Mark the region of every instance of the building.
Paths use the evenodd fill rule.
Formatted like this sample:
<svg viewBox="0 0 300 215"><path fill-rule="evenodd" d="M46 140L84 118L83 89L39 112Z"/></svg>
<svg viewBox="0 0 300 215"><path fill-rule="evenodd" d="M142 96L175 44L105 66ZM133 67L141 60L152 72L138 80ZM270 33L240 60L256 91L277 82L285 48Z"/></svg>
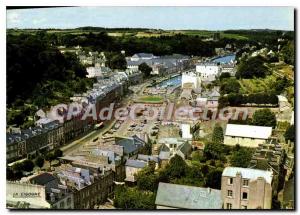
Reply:
<svg viewBox="0 0 300 215"><path fill-rule="evenodd" d="M158 58L151 53L136 53L138 54L134 54L131 58L131 61L147 60L153 59L154 58Z"/></svg>
<svg viewBox="0 0 300 215"><path fill-rule="evenodd" d="M263 144L267 142L267 140L271 137L272 131L272 127L258 126L247 125L231 124L227 124L225 133L224 138L224 144L227 145L232 146L239 145L243 147L246 147L255 148L259 146L259 144Z"/></svg>
<svg viewBox="0 0 300 215"><path fill-rule="evenodd" d="M278 187L280 181L284 181L285 176L284 161L284 151L280 144L276 141L273 139L269 141L267 142L269 143L261 144L257 147L255 152L252 157L252 158L248 167L251 168L255 169L259 169L267 171L272 171L273 173L273 184L272 182L273 194L276 195L278 191L278 190L282 189L282 187Z"/></svg>
<svg viewBox="0 0 300 215"><path fill-rule="evenodd" d="M176 155L176 154L180 156L184 159L186 159L191 156L190 155L192 150L192 146L187 140L178 138L162 138L159 140L160 148L159 159L164 160L168 160L172 157Z"/></svg>
<svg viewBox="0 0 300 215"><path fill-rule="evenodd" d="M201 79L199 75L193 72L186 72L182 73L182 80L181 84L182 86L180 87L185 88L188 83L188 85L192 84L192 89L196 89L201 90Z"/></svg>
<svg viewBox="0 0 300 215"><path fill-rule="evenodd" d="M7 203L8 207L20 209L24 208L37 209L74 209L74 204L73 193L65 186L59 183L58 179L51 174L47 173L40 173L42 174L32 176L32 177L22 179L18 182L13 182L7 181Z"/></svg>
<svg viewBox="0 0 300 215"><path fill-rule="evenodd" d="M73 191L74 199L74 209L93 209L96 204L100 204L106 202L108 197L113 193L114 181L114 175L111 170L111 169L104 167L101 168L98 164L79 162L81 165L85 165L94 170L92 170L66 165L61 166L57 171L57 177L59 177L61 183L63 184Z"/></svg>
<svg viewBox="0 0 300 215"><path fill-rule="evenodd" d="M181 135L183 139L190 140L192 139L191 128L192 127L188 124L181 124L181 131L182 135Z"/></svg>
<svg viewBox="0 0 300 215"><path fill-rule="evenodd" d="M222 209L222 204L223 204L221 196L221 191L216 189L197 187L193 186L189 186L174 184L164 183L160 182L158 188L155 202L157 209Z"/></svg>
<svg viewBox="0 0 300 215"><path fill-rule="evenodd" d="M201 63L196 65L196 73L199 73L202 81L205 82L210 82L216 80L216 78L220 73L219 66L215 63Z"/></svg>
<svg viewBox="0 0 300 215"><path fill-rule="evenodd" d="M271 209L272 197L272 189L273 175L272 171L267 171L254 169L234 167L226 167L223 171L222 175L221 188L223 204L224 209Z"/></svg>
<svg viewBox="0 0 300 215"><path fill-rule="evenodd" d="M148 165L148 162L146 161L141 160L127 159L126 164L125 163L126 176L125 181L131 182L135 182L136 180L135 175L141 170Z"/></svg>
<svg viewBox="0 0 300 215"><path fill-rule="evenodd" d="M88 78L92 78L99 77L109 74L111 71L111 69L107 67L102 66L100 67L87 67L86 70L88 74L85 76Z"/></svg>
<svg viewBox="0 0 300 215"><path fill-rule="evenodd" d="M218 108L218 100L220 96L220 94L217 88L213 88L211 91L207 91L201 92L201 96L197 97L196 100L196 105L201 107L214 108Z"/></svg>

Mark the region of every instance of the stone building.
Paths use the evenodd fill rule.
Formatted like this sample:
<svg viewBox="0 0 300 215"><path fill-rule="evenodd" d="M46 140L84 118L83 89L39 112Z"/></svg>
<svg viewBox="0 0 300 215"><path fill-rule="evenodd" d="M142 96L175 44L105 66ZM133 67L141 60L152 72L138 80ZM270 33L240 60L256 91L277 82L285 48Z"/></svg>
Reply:
<svg viewBox="0 0 300 215"><path fill-rule="evenodd" d="M221 189L224 209L271 209L272 197L272 191L273 173L270 171L266 171L254 169L233 167L226 167L222 174Z"/></svg>
<svg viewBox="0 0 300 215"><path fill-rule="evenodd" d="M56 175L60 178L60 182L68 187L68 188L73 190L74 200L74 209L93 209L96 204L100 204L106 202L108 197L112 194L113 190L114 182L114 175L111 169L105 168L100 169L97 165L93 165L92 163L85 163L85 165L95 170L95 171L90 170L72 166L66 165L61 166ZM81 163L84 164L84 162Z"/></svg>
<svg viewBox="0 0 300 215"><path fill-rule="evenodd" d="M272 127L258 126L247 125L231 124L227 124L226 129L226 131L224 137L224 144L227 145L232 146L239 145L243 147L246 147L255 148L259 146L259 144L263 144L266 143L271 136L272 134Z"/></svg>
<svg viewBox="0 0 300 215"><path fill-rule="evenodd" d="M58 178L48 173L41 173L41 174L30 176L31 177L21 179L19 182L15 182L7 181L6 187L7 189L6 193L7 201L7 207L11 208L22 209L28 208L33 209L74 209L73 193L65 186L59 183Z"/></svg>

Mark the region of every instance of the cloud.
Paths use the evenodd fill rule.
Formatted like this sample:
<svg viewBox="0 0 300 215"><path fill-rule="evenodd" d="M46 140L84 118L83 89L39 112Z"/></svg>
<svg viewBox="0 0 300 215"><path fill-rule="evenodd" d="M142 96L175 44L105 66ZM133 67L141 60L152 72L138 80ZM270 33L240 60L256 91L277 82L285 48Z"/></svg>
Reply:
<svg viewBox="0 0 300 215"><path fill-rule="evenodd" d="M14 11L7 11L7 21L8 25L15 24L19 24L21 20L20 14L18 12Z"/></svg>

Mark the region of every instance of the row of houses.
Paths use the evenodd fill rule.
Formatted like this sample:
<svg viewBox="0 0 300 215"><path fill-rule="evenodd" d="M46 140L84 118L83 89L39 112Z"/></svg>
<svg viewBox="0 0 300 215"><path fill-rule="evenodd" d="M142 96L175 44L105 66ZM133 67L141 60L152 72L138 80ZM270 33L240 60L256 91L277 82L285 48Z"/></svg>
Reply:
<svg viewBox="0 0 300 215"><path fill-rule="evenodd" d="M98 122L89 117L85 119L81 119L86 109L91 104L96 106L97 116L102 108L107 107L113 102L118 102L127 91L128 86L134 82L129 82L128 76L123 72L118 72L105 77L98 78L96 83L94 83L92 89L82 94L76 94L69 99L75 103L82 105L82 111L68 119L67 114L68 110L62 107L58 110L63 122L50 118L50 119L45 116L36 121L36 127L23 130L8 129L7 135L7 142L6 146L7 150L7 159L9 162L31 155L35 155L38 153L43 153L58 147L79 136L93 129L93 125Z"/></svg>
<svg viewBox="0 0 300 215"><path fill-rule="evenodd" d="M143 64L141 63L146 63L148 66L152 68L152 74L155 75L165 75L182 71L190 67L190 57L188 56L177 54L170 55L164 56L156 56L152 54L148 53L137 53L131 57L127 57L126 59L127 63L127 68L132 71L138 71L139 65Z"/></svg>
<svg viewBox="0 0 300 215"><path fill-rule="evenodd" d="M146 142L137 136L130 137L109 137L97 141L93 141L86 145L81 150L59 158L61 165L55 168L53 171L40 173L24 178L17 182L7 181L7 206L13 208L38 208L61 209L92 209L96 206L106 202L113 198L113 192L115 184L121 184L125 181L131 182L131 176L130 166L134 166L137 159L146 163L149 159L147 155L141 154L145 148ZM35 198L26 198L31 194Z"/></svg>

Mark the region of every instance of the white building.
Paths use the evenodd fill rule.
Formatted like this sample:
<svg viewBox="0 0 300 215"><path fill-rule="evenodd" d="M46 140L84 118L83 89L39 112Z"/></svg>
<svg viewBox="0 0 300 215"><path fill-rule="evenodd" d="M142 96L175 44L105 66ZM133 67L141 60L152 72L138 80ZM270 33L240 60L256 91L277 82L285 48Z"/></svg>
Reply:
<svg viewBox="0 0 300 215"><path fill-rule="evenodd" d="M112 72L110 71L112 70L107 67L87 67L86 70L88 74L85 76L88 78L100 77L101 76L105 73L107 73Z"/></svg>
<svg viewBox="0 0 300 215"><path fill-rule="evenodd" d="M223 204L223 209L271 209L272 196L272 192L273 172L255 169L244 168L234 167L226 167L223 171L222 175L221 188Z"/></svg>
<svg viewBox="0 0 300 215"><path fill-rule="evenodd" d="M182 88L186 87L184 86L186 85L193 84L193 89L201 89L201 78L197 73L191 72L184 72L182 75Z"/></svg>
<svg viewBox="0 0 300 215"><path fill-rule="evenodd" d="M247 147L256 148L260 144L266 143L267 140L271 137L272 133L272 127L259 126L245 125L231 124L227 124L226 130L224 138L224 144L227 145L234 146L238 144L239 145L243 147Z"/></svg>
<svg viewBox="0 0 300 215"><path fill-rule="evenodd" d="M196 72L200 74L202 81L214 81L219 74L220 73L219 66L217 64L211 63L207 64L207 63L196 64Z"/></svg>
<svg viewBox="0 0 300 215"><path fill-rule="evenodd" d="M191 126L188 124L181 124L181 126L182 138L185 139L191 140L192 138L191 130Z"/></svg>
<svg viewBox="0 0 300 215"><path fill-rule="evenodd" d="M147 60L149 60L157 57L150 53L136 53L138 54L134 54L131 58L131 61Z"/></svg>

